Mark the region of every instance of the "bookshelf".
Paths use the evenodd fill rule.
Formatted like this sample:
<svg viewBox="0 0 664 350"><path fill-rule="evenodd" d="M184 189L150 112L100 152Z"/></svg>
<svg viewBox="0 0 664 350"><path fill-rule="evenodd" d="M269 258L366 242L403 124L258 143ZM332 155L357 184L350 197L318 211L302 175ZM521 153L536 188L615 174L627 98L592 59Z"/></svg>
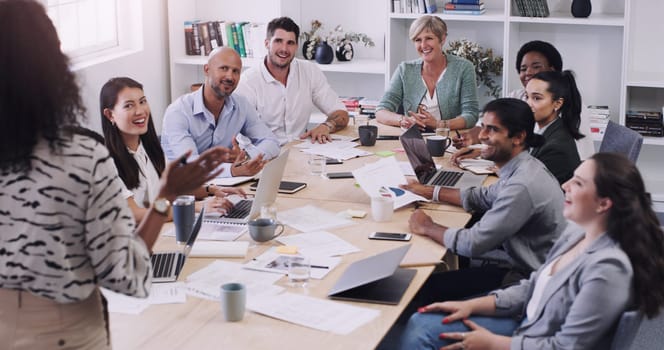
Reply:
<svg viewBox="0 0 664 350"><path fill-rule="evenodd" d="M320 19L330 29L339 24L349 31L362 32L367 33L377 45L371 49L355 45L355 58L349 62L339 62L335 60L332 64L318 66L325 72L330 83L340 95L369 96L378 99L384 90L385 68L384 43L384 19L387 13L387 8L382 0L368 0L358 3L352 0L341 0L333 2L322 0L245 0L241 2L228 0L168 0L168 18L171 96L171 101L187 92L191 84L204 81L202 67L208 60L203 56L189 56L185 55L184 36L184 21L197 19L203 21L216 20L245 21L266 23L276 17L287 16L293 18L303 31L308 30L312 19ZM248 68L261 63L262 58L243 58L243 67ZM362 14L369 10L375 15L368 19ZM339 8L354 8L354 11L343 11ZM296 54L301 57L300 48Z"/></svg>
<svg viewBox="0 0 664 350"><path fill-rule="evenodd" d="M593 0L593 12L589 18L575 18L570 14L571 0L548 0L550 16L545 18L524 17L518 16L516 8L511 0L483 0L487 9L485 14L479 16L447 14L440 13L435 14L445 20L448 26L448 41L466 39L476 42L484 48L492 48L496 54L502 55L504 59L502 82L504 95L522 86L515 68L516 54L522 43L533 40L542 40L550 42L559 49L563 57L565 68L574 70L586 105L609 105L614 121L624 121L619 116L625 113L623 93L625 82L626 42L629 18L625 14L629 12L631 2L650 2L655 5L655 0L628 0L624 1L608 0ZM417 54L407 36L408 29L413 20L421 15L390 13L388 17L387 48L387 63L386 82L401 61L417 58ZM481 106L490 99L480 87L479 95Z"/></svg>

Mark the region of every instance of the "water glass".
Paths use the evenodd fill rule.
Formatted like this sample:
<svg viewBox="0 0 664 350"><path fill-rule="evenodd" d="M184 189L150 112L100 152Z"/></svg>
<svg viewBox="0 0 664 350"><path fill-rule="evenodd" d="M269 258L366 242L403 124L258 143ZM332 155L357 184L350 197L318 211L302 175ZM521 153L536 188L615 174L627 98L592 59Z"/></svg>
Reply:
<svg viewBox="0 0 664 350"><path fill-rule="evenodd" d="M304 287L308 283L310 276L311 265L308 257L302 256L294 256L289 260L288 271L288 278L291 285L298 287Z"/></svg>
<svg viewBox="0 0 664 350"><path fill-rule="evenodd" d="M310 173L312 175L325 177L326 173L326 157L322 155L315 154L311 154L308 163L309 163Z"/></svg>
<svg viewBox="0 0 664 350"><path fill-rule="evenodd" d="M272 203L267 203L261 206L260 213L260 218L270 219L276 221L277 221L277 209L275 203L271 202Z"/></svg>

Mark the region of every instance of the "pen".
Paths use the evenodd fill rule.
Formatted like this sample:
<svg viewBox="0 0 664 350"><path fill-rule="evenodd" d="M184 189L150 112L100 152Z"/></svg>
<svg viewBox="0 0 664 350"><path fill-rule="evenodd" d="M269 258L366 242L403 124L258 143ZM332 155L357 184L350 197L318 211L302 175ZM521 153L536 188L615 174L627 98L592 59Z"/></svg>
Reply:
<svg viewBox="0 0 664 350"><path fill-rule="evenodd" d="M458 130L455 130L455 132L458 138L462 138L462 137Z"/></svg>
<svg viewBox="0 0 664 350"><path fill-rule="evenodd" d="M182 167L183 166L187 164L187 158L188 157L184 156L179 159L179 163Z"/></svg>
<svg viewBox="0 0 664 350"><path fill-rule="evenodd" d="M310 265L311 268L327 269L329 269L329 267L328 266L314 265Z"/></svg>
<svg viewBox="0 0 664 350"><path fill-rule="evenodd" d="M244 160L239 163L235 164L235 167L239 167L249 162L250 161L250 157L247 156Z"/></svg>
<svg viewBox="0 0 664 350"><path fill-rule="evenodd" d="M461 156L467 155L473 152L473 149L469 149L464 152L458 155L458 156L456 157Z"/></svg>

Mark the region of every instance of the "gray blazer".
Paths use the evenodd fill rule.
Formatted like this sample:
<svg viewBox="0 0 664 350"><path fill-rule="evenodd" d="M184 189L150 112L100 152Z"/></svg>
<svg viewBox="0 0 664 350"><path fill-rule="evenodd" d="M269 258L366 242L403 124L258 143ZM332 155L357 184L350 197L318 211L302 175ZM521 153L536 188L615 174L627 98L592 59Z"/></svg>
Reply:
<svg viewBox="0 0 664 350"><path fill-rule="evenodd" d="M512 337L511 349L608 349L611 341L610 332L621 314L631 302L633 297L632 277L633 273L629 258L614 240L604 234L591 244L586 251L552 277L547 284L534 318L524 321ZM520 284L506 289L492 292L496 297L496 315L525 317L525 309L534 289L536 278L543 268L541 267L527 280L522 280ZM583 237L584 233L577 225L570 223L567 229L553 247L547 259L547 263L566 252Z"/></svg>

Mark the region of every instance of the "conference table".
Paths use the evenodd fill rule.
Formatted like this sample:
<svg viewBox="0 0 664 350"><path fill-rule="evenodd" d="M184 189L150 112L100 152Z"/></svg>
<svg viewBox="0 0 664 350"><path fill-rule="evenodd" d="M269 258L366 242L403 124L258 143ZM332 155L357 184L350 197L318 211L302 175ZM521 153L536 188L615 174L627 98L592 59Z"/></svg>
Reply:
<svg viewBox="0 0 664 350"><path fill-rule="evenodd" d="M310 205L335 213L348 209L364 211L368 214L363 218L352 218L353 225L327 230L362 250L343 256L340 264L323 279L311 279L305 287L292 287L285 276L276 283L288 292L326 299L328 292L350 264L358 260L407 244L411 246L400 266L415 269L417 272L398 305L391 305L338 301L334 302L378 310L380 315L347 335L325 332L247 311L242 322L224 322L219 302L188 296L186 303L153 305L138 315L110 313L110 331L114 349L203 349L212 348L235 349L271 349L278 348L301 349L374 349L446 253L445 248L429 239L414 235L410 242L379 241L366 239L373 231L408 232L408 218L415 209L414 204L396 210L389 222L376 222L371 218L370 199L355 183L353 179L331 179L310 175L307 165L308 155L295 149L293 142L284 147L292 147L283 180L307 182L307 188L294 194L279 194L275 203L278 212ZM460 208L449 205L427 203L422 207L435 221L451 227L462 227L471 216ZM326 171L349 171L379 160L377 155L349 159L342 164L329 166ZM406 160L405 154L399 151L399 140L377 141L375 146L361 148L371 152L382 150L394 151L398 161ZM216 259L207 258L188 258L179 279L184 282L188 275L206 266ZM240 263L248 261L279 243L273 241L259 244L252 243L245 258L223 260ZM154 248L155 252L176 248L174 237L161 235ZM399 134L398 128L380 126L380 134ZM356 127L349 127L342 134L356 135ZM283 235L298 233L295 229L287 226ZM170 223L164 226L163 232L173 229ZM237 240L251 240L247 233Z"/></svg>

